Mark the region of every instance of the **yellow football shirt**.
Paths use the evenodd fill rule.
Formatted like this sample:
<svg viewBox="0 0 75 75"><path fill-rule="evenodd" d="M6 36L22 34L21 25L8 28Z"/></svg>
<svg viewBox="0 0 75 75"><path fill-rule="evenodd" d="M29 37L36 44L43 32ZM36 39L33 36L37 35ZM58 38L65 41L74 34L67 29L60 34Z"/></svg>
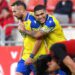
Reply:
<svg viewBox="0 0 75 75"><path fill-rule="evenodd" d="M50 15L48 15L47 18L47 20L45 24L41 29L43 31L49 33L46 35L45 42L46 40L46 45L48 48L49 49L54 43L66 40L66 39L63 32L62 28L58 21L54 16Z"/></svg>
<svg viewBox="0 0 75 75"><path fill-rule="evenodd" d="M22 59L25 60L29 57L32 52L33 49L35 44L36 39L28 35L27 35L23 36L24 49L23 50ZM34 21L32 21L36 24L31 24L32 23L30 19L24 22L24 24L26 29L28 30L32 30L32 28L33 26L33 30L37 30L36 31L40 29L40 25L38 24L37 26L36 23L35 19ZM46 46L45 48L44 40L42 40L42 42L41 46L38 51L34 58L35 59L36 59L41 55L46 55L47 53ZM32 25L32 27L30 26Z"/></svg>

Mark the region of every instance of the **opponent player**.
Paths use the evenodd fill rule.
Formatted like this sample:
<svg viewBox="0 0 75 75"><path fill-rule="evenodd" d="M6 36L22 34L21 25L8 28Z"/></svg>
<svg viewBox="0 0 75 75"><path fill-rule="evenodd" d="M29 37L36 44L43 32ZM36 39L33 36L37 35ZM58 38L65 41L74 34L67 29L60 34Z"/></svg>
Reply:
<svg viewBox="0 0 75 75"><path fill-rule="evenodd" d="M51 61L50 55L49 57L48 55L44 56L43 57L38 59L36 64L34 65L38 66L37 69L38 73L40 74L41 73L42 75L44 69L45 74L47 72L48 74L47 70L47 68L49 72L53 72L57 69L61 68L67 75L73 75L71 74L75 75L75 63L73 59L74 57L75 59L75 40L67 40L69 41L65 41L57 43L53 45L52 46L50 49L52 53L53 54L51 54L53 58L51 59L56 59ZM41 70L38 69L41 68ZM43 62L45 63L42 63Z"/></svg>
<svg viewBox="0 0 75 75"><path fill-rule="evenodd" d="M58 62L56 63L62 63L62 62L69 68L71 72L75 75L75 63L72 58L75 58L75 40L68 40L70 41L65 41L57 43L53 45L52 46L50 49L53 53L53 57L56 58Z"/></svg>
<svg viewBox="0 0 75 75"><path fill-rule="evenodd" d="M64 65L63 64L59 66L55 61L56 60L52 59L51 55L41 55L37 60L35 63L35 64L37 71L37 75L71 75L71 71Z"/></svg>

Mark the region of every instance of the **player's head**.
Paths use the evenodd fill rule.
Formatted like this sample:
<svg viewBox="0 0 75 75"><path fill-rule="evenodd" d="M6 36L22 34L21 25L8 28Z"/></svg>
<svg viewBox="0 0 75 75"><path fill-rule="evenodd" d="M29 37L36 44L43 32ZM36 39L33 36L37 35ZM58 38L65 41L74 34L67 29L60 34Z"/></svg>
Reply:
<svg viewBox="0 0 75 75"><path fill-rule="evenodd" d="M54 59L51 59L53 58L49 55L41 55L37 60L35 63L36 68L37 72L37 75L49 75L50 72L53 72L59 69L59 65L56 63Z"/></svg>
<svg viewBox="0 0 75 75"><path fill-rule="evenodd" d="M48 67L47 63L50 61L51 61L51 56L49 55L41 55L37 60L35 63L36 68L37 72L37 75L46 75L44 74L48 75L46 74L47 72L45 71L49 68Z"/></svg>
<svg viewBox="0 0 75 75"><path fill-rule="evenodd" d="M20 1L17 1L11 5L15 7L14 10L15 11L14 16L18 17L16 18L21 18L25 16L26 12L26 4L24 2Z"/></svg>
<svg viewBox="0 0 75 75"><path fill-rule="evenodd" d="M44 23L46 19L46 10L44 5L37 5L34 9L34 13L36 20L40 22L40 23Z"/></svg>

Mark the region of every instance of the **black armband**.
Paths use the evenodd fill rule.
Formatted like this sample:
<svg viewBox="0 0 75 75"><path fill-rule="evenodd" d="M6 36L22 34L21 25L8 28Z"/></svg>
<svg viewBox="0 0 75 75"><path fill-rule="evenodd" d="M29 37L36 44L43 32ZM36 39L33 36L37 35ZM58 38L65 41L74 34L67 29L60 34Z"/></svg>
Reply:
<svg viewBox="0 0 75 75"><path fill-rule="evenodd" d="M34 54L31 53L30 56L30 58L34 58Z"/></svg>

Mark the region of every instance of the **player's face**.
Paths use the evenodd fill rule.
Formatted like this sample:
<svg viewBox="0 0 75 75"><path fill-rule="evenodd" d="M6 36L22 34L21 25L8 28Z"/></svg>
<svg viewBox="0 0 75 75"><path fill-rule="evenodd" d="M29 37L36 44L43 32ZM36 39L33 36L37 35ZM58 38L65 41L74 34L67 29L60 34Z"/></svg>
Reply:
<svg viewBox="0 0 75 75"><path fill-rule="evenodd" d="M53 60L52 61L47 63L48 67L47 71L49 72L54 71L58 69L59 69L59 65Z"/></svg>
<svg viewBox="0 0 75 75"><path fill-rule="evenodd" d="M17 6L13 9L15 10L14 16L16 16L18 18L22 18L23 16L24 11L25 11L24 7L20 5L21 6Z"/></svg>
<svg viewBox="0 0 75 75"><path fill-rule="evenodd" d="M40 22L41 23L45 23L46 17L46 12L43 8L42 10L39 10L34 13L35 15L36 20Z"/></svg>

